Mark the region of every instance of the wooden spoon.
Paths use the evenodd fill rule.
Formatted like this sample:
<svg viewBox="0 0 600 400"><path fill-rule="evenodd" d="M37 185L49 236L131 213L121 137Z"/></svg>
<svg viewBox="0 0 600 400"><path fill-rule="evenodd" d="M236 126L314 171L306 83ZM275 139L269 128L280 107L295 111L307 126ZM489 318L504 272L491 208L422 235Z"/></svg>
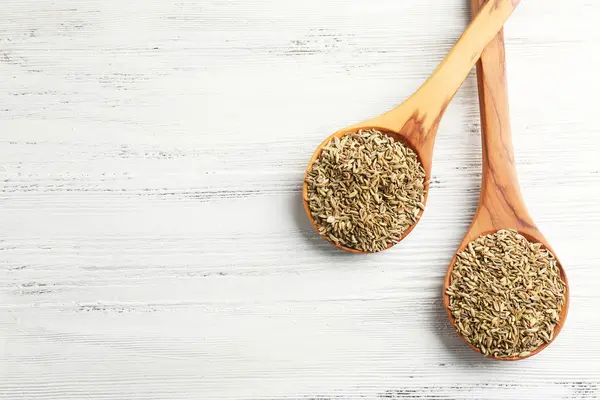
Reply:
<svg viewBox="0 0 600 400"><path fill-rule="evenodd" d="M428 194L434 141L440 121L447 106L472 69L488 42L501 30L504 23L521 0L488 0L484 6L445 58L425 83L413 95L400 105L382 115L338 131L329 137L317 148L308 165L306 175L325 146L335 137L339 138L347 134L363 129L374 128L402 142L415 150L426 173L425 202ZM305 210L313 226L318 232L318 228L312 216L308 201L308 188L305 177L303 188L303 197ZM365 252L343 246L332 242L336 247L350 252L361 253ZM411 232L416 224L406 230L401 237L402 240ZM422 210L417 217L421 218Z"/></svg>
<svg viewBox="0 0 600 400"><path fill-rule="evenodd" d="M540 243L554 254L553 250L530 216L521 195L515 167L511 136L505 66L505 53L503 33L501 30L484 50L477 65L477 69L482 131L482 182L479 203L472 224L456 253L463 251L469 243L481 236L503 229L514 229L530 241ZM561 277L566 284L565 303L561 312L559 321L554 331L553 340L557 337L565 322L569 303L569 290L567 278L559 261L557 261ZM454 319L449 309L449 297L446 293L457 256L455 255L447 272L444 283L444 304L451 322L455 325ZM547 347L549 342L537 348L526 357L500 358L493 356L489 357L504 360L518 360L533 356ZM477 12L484 0L471 0L473 15ZM467 343L474 351L481 352L479 349Z"/></svg>

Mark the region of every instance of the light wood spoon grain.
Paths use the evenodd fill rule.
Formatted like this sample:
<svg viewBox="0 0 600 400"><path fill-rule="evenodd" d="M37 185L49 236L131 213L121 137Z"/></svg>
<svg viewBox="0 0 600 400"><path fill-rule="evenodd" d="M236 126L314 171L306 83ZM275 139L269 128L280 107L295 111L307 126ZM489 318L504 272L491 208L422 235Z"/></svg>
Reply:
<svg viewBox="0 0 600 400"><path fill-rule="evenodd" d="M482 183L479 204L468 232L459 247L456 253L463 251L469 243L481 236L503 229L514 229L530 241L540 243L555 255L547 240L537 227L528 212L521 194L515 167L511 136L505 66L505 53L503 32L501 32L490 42L483 52L477 66L478 84L480 103L482 138ZM561 312L559 322L555 328L553 340L557 337L563 326L566 318L569 304L569 290L567 278L560 263L557 258L561 276L566 285L565 302ZM455 322L449 308L449 297L446 293L457 256L455 255L451 263L444 281L444 305L453 326ZM549 342L537 348L526 357L502 358L491 356L489 357L503 360L517 360L533 356L547 347ZM482 0L471 0L473 15L478 11ZM481 352L477 348L467 343L474 351Z"/></svg>
<svg viewBox="0 0 600 400"><path fill-rule="evenodd" d="M424 204L427 199L432 161L433 145L440 121L449 103L476 63L488 42L501 30L504 23L521 0L489 0L437 68L425 83L410 97L403 103L382 115L337 131L323 142L314 153L308 165L306 175L310 170L312 165L319 156L323 148L335 137L339 138L349 133L364 129L375 128L412 148L417 153L426 173L425 197ZM313 226L318 232L318 228L312 216L308 202L308 189L305 176L303 191L304 208ZM365 252L346 247L332 242L337 247L350 252L359 253ZM416 224L406 230L401 237L402 240L411 232ZM418 217L421 218L422 210Z"/></svg>

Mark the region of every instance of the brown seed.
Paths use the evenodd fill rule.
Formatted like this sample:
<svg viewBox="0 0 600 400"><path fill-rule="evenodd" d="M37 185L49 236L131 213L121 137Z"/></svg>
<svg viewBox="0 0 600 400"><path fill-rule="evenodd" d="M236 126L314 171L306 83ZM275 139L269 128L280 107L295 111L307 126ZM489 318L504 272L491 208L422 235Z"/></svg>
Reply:
<svg viewBox="0 0 600 400"><path fill-rule="evenodd" d="M414 151L377 130L371 129L345 135L341 139L335 138L324 147L319 157L312 165L306 177L309 209L320 233L328 239L349 248L370 252L381 251L399 241L405 231L418 220L419 214L424 207L425 183L425 172ZM346 223L336 223L341 220Z"/></svg>
<svg viewBox="0 0 600 400"><path fill-rule="evenodd" d="M551 340L565 302L566 284L561 280L559 268L553 255L545 248L537 243L533 244L513 230L501 230L496 233L481 237L468 245L465 251L458 254L451 274L450 285L446 291L450 299L450 309L459 333L472 345L482 350L483 354L490 354L500 358L528 356L541 345ZM471 331L464 330L465 326L474 327ZM465 313L465 308L471 312Z"/></svg>

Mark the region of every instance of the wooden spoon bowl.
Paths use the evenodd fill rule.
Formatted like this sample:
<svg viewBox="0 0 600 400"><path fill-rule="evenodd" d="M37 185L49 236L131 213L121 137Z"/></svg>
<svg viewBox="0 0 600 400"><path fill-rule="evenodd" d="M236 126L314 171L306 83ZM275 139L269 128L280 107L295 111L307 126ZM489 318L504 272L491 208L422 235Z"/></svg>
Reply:
<svg viewBox="0 0 600 400"><path fill-rule="evenodd" d="M402 134L388 130L380 126L370 126L350 127L346 129L338 131L329 137L320 145L318 149L313 155L309 163L306 174L308 174L313 163L317 160L320 155L322 150L334 137L341 138L347 134L356 132L361 129L375 129L392 138L395 142L399 142L411 149L416 153L419 161L424 167L425 173L424 195L423 204L426 204L428 196L431 167L427 168L424 166L431 163L431 156L428 160L424 160L420 157L423 152L418 152L415 146L407 136L403 136ZM314 229L319 232L317 224L313 217L309 206L308 197L308 187L305 180L303 187L303 201L305 210ZM335 242L331 241L329 242L339 249L353 253L366 254L367 252L347 247ZM401 235L400 242L416 227L416 223L407 228ZM423 211L422 209L417 216L417 221L421 218ZM322 236L324 238L329 241L328 237ZM393 247L390 243L387 248Z"/></svg>
<svg viewBox="0 0 600 400"><path fill-rule="evenodd" d="M429 187L434 141L440 121L449 103L479 58L484 48L502 28L504 23L521 0L488 0L477 16L465 31L446 57L429 78L415 93L399 106L377 117L338 131L326 139L317 149L310 160L307 168L303 188L304 207L313 227L319 232L308 203L308 188L306 177L325 146L335 137L340 138L349 133L356 132L361 129L376 129L407 145L416 152L426 174L425 203ZM350 248L331 242L336 247L354 253L366 253L366 252ZM414 228L416 223L403 232L401 239L405 238ZM417 217L422 216L422 210Z"/></svg>
<svg viewBox="0 0 600 400"><path fill-rule="evenodd" d="M499 357L492 355L486 355L487 357L504 361L515 361L525 359L534 356L550 345L556 338L561 331L565 323L568 312L569 304L569 289L568 280L563 268L555 253L544 236L533 223L506 225L501 223L497 224L492 223L491 215L478 209L472 225L458 248L457 253L464 251L471 242L482 236L494 233L503 229L512 229L517 231L531 243L541 243L543 248L547 249L555 256L560 273L560 276L566 286L565 293L565 302L561 310L559 321L555 327L553 336L550 342L542 344L529 354L523 357ZM450 310L450 297L446 292L451 283L451 277L454 266L456 262L457 254L455 254L451 262L443 284L443 302L449 318L454 328L456 329L454 318ZM483 354L480 349L474 346L466 340L460 333L459 336L472 350Z"/></svg>
<svg viewBox="0 0 600 400"><path fill-rule="evenodd" d="M465 237L459 246L457 253L462 252L469 243L482 236L504 229L514 229L532 243L540 243L557 257L547 240L535 224L528 212L521 194L515 168L511 136L505 66L505 52L502 30L488 45L483 52L477 67L482 129L482 184L479 204L471 225ZM565 303L562 308L558 323L554 330L553 340L557 337L565 322L569 304L569 290L567 278L561 263L557 260L560 276L566 285L565 296ZM454 319L450 310L450 297L445 293L450 285L452 272L457 258L456 253L452 260L444 281L443 298L445 307L451 322L456 328ZM550 343L545 343L525 357L501 358L493 356L488 357L504 360L518 360L530 357L545 349ZM475 15L483 0L472 0L472 8ZM461 337L474 351L481 352L479 349L469 343Z"/></svg>

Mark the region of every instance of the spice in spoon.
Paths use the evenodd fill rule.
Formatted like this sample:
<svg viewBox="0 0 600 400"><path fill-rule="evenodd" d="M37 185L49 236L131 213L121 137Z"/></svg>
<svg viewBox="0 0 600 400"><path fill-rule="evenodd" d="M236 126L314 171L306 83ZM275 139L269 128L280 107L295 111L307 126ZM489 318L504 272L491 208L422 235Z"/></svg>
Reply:
<svg viewBox="0 0 600 400"><path fill-rule="evenodd" d="M553 254L539 243L532 243L514 230L501 230L491 234L480 237L469 244L464 251L458 253L446 294L450 297L450 310L454 319L456 328L466 341L480 350L485 355L503 358L526 357L542 345L551 341L565 301L566 286L560 275L559 267Z"/></svg>
<svg viewBox="0 0 600 400"><path fill-rule="evenodd" d="M398 242L406 230L417 222L420 211L424 208L425 184L425 172L415 152L403 144L375 129L369 129L356 132L334 139L323 148L319 157L312 165L306 177L308 192L308 203L312 216L320 234L338 245L365 252L376 252L381 251Z"/></svg>

